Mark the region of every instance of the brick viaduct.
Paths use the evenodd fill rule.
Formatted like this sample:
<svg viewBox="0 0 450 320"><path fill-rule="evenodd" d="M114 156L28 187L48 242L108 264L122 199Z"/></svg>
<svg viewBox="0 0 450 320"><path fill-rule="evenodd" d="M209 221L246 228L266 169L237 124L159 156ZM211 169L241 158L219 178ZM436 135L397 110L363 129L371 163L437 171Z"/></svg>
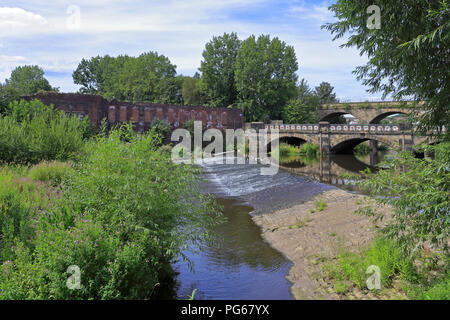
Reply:
<svg viewBox="0 0 450 320"><path fill-rule="evenodd" d="M151 122L155 119L165 120L171 124L173 130L182 126L187 120L195 120L202 121L206 128L229 129L243 128L243 118L242 111L238 109L224 108L197 107L162 104L121 102L116 100L108 101L99 95L95 95L64 93L44 93L27 97L23 97L27 100L35 98L47 105L53 104L55 108L81 117L88 116L92 122L95 128L99 128L103 119L106 119L110 125L132 121L137 131L143 132L149 129Z"/></svg>

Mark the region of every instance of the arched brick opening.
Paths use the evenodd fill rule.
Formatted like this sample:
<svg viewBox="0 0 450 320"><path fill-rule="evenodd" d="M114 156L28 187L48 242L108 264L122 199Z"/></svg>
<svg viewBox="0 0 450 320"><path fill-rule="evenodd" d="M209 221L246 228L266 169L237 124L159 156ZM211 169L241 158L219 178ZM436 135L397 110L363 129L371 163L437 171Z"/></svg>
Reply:
<svg viewBox="0 0 450 320"><path fill-rule="evenodd" d="M330 152L334 154L353 154L354 148L358 145L366 141L375 141L377 142L385 145L391 147L393 146L392 143L386 143L386 141L381 140L377 139L363 138L355 138L351 139L348 139L340 142L335 145L331 148Z"/></svg>
<svg viewBox="0 0 450 320"><path fill-rule="evenodd" d="M331 122L329 123L336 122L332 120L334 120L341 116L347 115L351 115L356 118L354 115L348 112L344 112L340 111L341 112L333 112L326 115L322 117L319 121L322 121Z"/></svg>
<svg viewBox="0 0 450 320"><path fill-rule="evenodd" d="M305 138L300 137L296 136L282 135L278 138L278 143L286 143L295 146L300 146L300 145L305 143L309 141ZM270 152L271 150L272 143L276 140L275 139L271 139L271 140L267 145L267 151Z"/></svg>
<svg viewBox="0 0 450 320"><path fill-rule="evenodd" d="M368 123L371 124L379 124L381 121L389 116L393 115L400 114L406 115L406 113L398 111L389 111L391 112L386 112L381 114L377 116Z"/></svg>

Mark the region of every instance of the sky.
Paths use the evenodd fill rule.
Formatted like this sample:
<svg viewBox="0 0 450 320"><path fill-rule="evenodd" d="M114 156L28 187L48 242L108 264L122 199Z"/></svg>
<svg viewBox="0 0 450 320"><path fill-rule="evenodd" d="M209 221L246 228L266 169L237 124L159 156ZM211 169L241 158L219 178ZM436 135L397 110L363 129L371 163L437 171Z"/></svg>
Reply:
<svg viewBox="0 0 450 320"><path fill-rule="evenodd" d="M80 88L73 83L72 74L81 59L106 54L113 56L123 54L137 56L144 52L155 51L168 57L177 67L178 74L194 75L200 65L205 44L215 36L235 31L242 40L251 35L268 34L281 40L294 47L299 65L298 75L300 79L305 78L313 88L325 80L334 86L338 98L343 102L350 101L380 100L381 94L369 94L352 73L356 66L364 65L368 59L353 48L340 48L341 41L332 42L332 35L320 26L335 19L327 7L335 1L291 0L99 0L42 1L0 0L0 82L4 81L15 67L22 65L39 65L44 69L46 77L54 87L59 87L62 92L76 92Z"/></svg>

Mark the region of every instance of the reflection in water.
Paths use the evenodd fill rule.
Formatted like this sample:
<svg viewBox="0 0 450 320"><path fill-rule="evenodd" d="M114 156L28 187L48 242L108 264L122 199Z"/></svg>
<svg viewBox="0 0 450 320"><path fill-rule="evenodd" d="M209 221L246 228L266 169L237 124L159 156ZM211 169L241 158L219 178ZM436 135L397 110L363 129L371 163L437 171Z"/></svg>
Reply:
<svg viewBox="0 0 450 320"><path fill-rule="evenodd" d="M280 160L280 167L292 173L304 175L324 183L338 186L353 191L355 188L352 181L342 178L342 175L347 174L360 174L360 172L368 168L372 171L378 170L377 165L389 154L386 152L380 152L363 155L346 154L344 155L338 154L333 154L321 157L287 156L283 156Z"/></svg>
<svg viewBox="0 0 450 320"><path fill-rule="evenodd" d="M260 230L253 222L249 213L254 209L234 198L218 198L219 204L223 206L225 215L229 221L215 229L217 244L203 244L199 249L199 253L186 253L190 260L194 262L195 273L191 272L185 263L180 262L173 266L179 274L177 278L178 286L177 290L179 299L184 299L196 289L196 299L292 299L289 290L291 284L284 278L291 264L279 253L264 242L260 234Z"/></svg>
<svg viewBox="0 0 450 320"><path fill-rule="evenodd" d="M289 289L291 285L285 277L291 265L280 253L272 248L262 239L260 230L253 222L250 215L251 211L263 212L265 207L269 211L281 204L288 205L292 202L310 199L331 187L302 177L307 176L323 182L351 189L351 185L338 176L345 173L356 173L368 167L375 169L374 164L382 158L381 154L377 156L356 157L352 155L332 155L321 159L308 157L291 157L281 159L281 170L275 176L260 176L261 165L216 165L206 162L202 164L205 170L205 176L210 182L204 186L204 191L218 196L217 200L222 206L228 221L214 230L217 242L213 243L202 243L197 253L183 252L194 264L195 273L183 262L174 263L173 267L178 274L174 288L178 299L185 299L196 289L196 299L292 299Z"/></svg>

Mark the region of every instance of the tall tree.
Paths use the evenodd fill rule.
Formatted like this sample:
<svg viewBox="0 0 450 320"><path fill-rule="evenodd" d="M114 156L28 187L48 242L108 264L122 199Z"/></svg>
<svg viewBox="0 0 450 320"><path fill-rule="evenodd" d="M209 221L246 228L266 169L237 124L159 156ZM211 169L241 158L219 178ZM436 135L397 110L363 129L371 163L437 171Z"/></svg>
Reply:
<svg viewBox="0 0 450 320"><path fill-rule="evenodd" d="M43 69L36 65L28 65L24 66L20 66L16 68L12 71L9 79L6 79L6 86L13 89L18 91L20 95L32 95L40 91L57 91L57 88L52 88L48 81L44 76L44 72Z"/></svg>
<svg viewBox="0 0 450 320"><path fill-rule="evenodd" d="M121 55L117 57L106 56L102 57L97 56L88 60L82 60L73 74L74 83L82 85L81 92L86 93L100 94L109 99L116 99L125 101L163 103L181 103L181 82L176 77L176 66L172 64L168 58L155 52L149 52L136 57L132 57L125 55Z"/></svg>
<svg viewBox="0 0 450 320"><path fill-rule="evenodd" d="M319 98L311 88L306 80L302 79L299 84L297 89L298 95L295 99L289 100L284 108L283 107L282 118L285 123L298 124L316 123L316 116L319 104Z"/></svg>
<svg viewBox="0 0 450 320"><path fill-rule="evenodd" d="M361 54L367 55L369 59L367 64L356 68L354 72L363 83L370 87L370 92L383 92L384 96L391 94L397 99L411 96L418 101L424 99L425 105L421 107L427 111L420 119L424 129L429 129L436 126L448 125L450 121L450 43L450 11L447 1L425 0L404 0L400 6L395 2L387 0L379 0L375 2L381 9L380 28L368 28L367 23L371 14L367 12L368 7L373 4L373 0L339 0L330 7L338 21L333 23L329 23L322 27L332 32L335 40L348 35L348 40L341 46L358 48Z"/></svg>
<svg viewBox="0 0 450 320"><path fill-rule="evenodd" d="M336 103L339 102L337 98L335 93L333 93L334 87L333 87L327 82L321 82L319 86L315 88L315 93L316 95L319 99L319 103L322 104Z"/></svg>
<svg viewBox="0 0 450 320"><path fill-rule="evenodd" d="M312 91L306 79L303 78L300 82L298 86L298 98L301 100L307 97L312 94Z"/></svg>
<svg viewBox="0 0 450 320"><path fill-rule="evenodd" d="M102 57L100 56L93 57L88 60L83 58L72 75L75 84L81 85L80 92L84 93L93 94L98 94L102 92L102 87L104 80L104 71L107 65L113 58L107 55Z"/></svg>
<svg viewBox="0 0 450 320"><path fill-rule="evenodd" d="M198 73L193 77L183 77L182 87L182 91L183 105L198 106L206 104L207 100L204 85L204 80L200 77Z"/></svg>
<svg viewBox="0 0 450 320"><path fill-rule="evenodd" d="M203 59L199 69L202 73L203 79L211 105L219 107L226 107L236 102L237 92L235 85L234 65L241 43L236 33L225 33L221 36L215 37L205 45L205 49L203 52Z"/></svg>
<svg viewBox="0 0 450 320"><path fill-rule="evenodd" d="M290 99L296 96L296 84L298 77L296 73L298 66L294 48L281 41L277 38L270 39L270 35L260 35L257 40L254 35L244 41L236 59L234 67L235 71L235 81L240 105L244 112L247 121L266 121L270 119L280 119L283 108Z"/></svg>

